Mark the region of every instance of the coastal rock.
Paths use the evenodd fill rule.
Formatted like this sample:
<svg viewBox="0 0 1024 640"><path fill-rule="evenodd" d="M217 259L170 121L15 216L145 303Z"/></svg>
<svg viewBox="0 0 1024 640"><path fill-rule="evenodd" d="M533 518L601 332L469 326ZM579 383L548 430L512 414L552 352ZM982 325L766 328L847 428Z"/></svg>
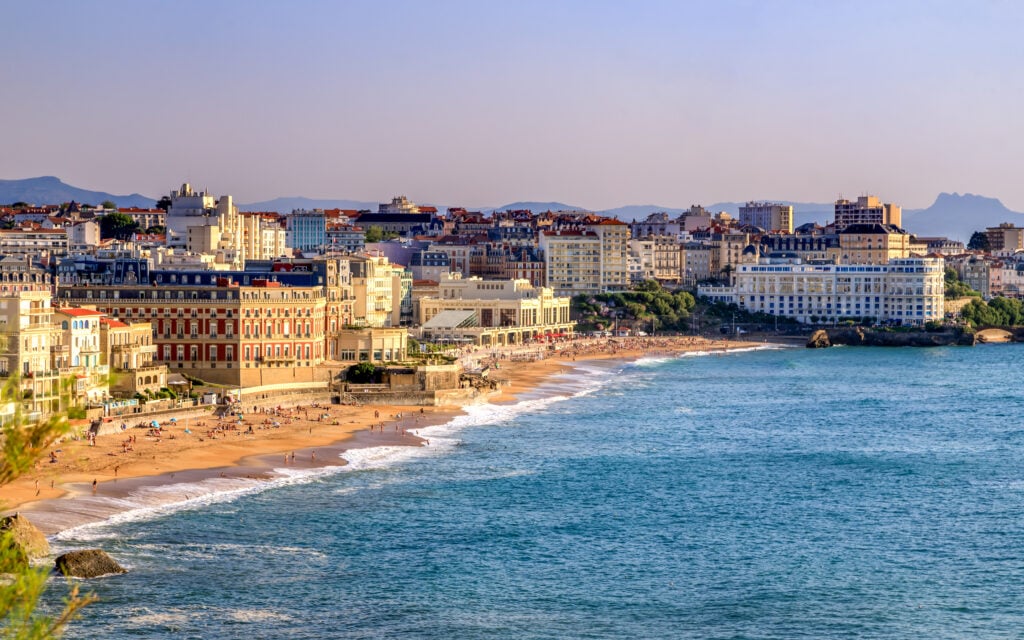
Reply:
<svg viewBox="0 0 1024 640"><path fill-rule="evenodd" d="M831 344L827 331L818 329L814 332L807 341L806 346L808 348L826 348L831 346Z"/></svg>
<svg viewBox="0 0 1024 640"><path fill-rule="evenodd" d="M49 544L44 534L37 528L24 516L19 513L0 519L0 535L4 535L6 540L11 546L13 551L9 559L16 565L25 565L32 559L47 556L50 552ZM6 538L9 533L10 537Z"/></svg>
<svg viewBox="0 0 1024 640"><path fill-rule="evenodd" d="M55 567L58 572L66 576L84 578L93 578L106 575L127 573L127 571L122 567L105 552L97 549L92 549L68 552L58 557L55 562Z"/></svg>
<svg viewBox="0 0 1024 640"><path fill-rule="evenodd" d="M946 346L950 345L973 346L975 342L974 334L959 330L951 330L935 332L923 331L902 331L879 330L860 327L844 327L818 330L813 333L807 343L807 348L817 348L835 345L859 346L912 347Z"/></svg>

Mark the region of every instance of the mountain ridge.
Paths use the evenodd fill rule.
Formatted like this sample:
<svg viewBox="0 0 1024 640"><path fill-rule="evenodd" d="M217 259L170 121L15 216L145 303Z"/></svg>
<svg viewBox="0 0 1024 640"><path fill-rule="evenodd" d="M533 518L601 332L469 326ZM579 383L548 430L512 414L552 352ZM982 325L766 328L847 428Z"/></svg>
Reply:
<svg viewBox="0 0 1024 640"><path fill-rule="evenodd" d="M9 204L16 202L24 202L35 205L53 205L73 201L83 204L97 205L109 199L121 207L130 207L151 208L156 204L156 200L137 193L126 195L117 195L104 192L85 189L66 184L56 176L41 176L33 178L6 180L0 178L0 203Z"/></svg>
<svg viewBox="0 0 1024 640"><path fill-rule="evenodd" d="M903 210L903 226L911 233L923 236L944 236L966 242L973 232L1005 222L1024 226L1024 214L1008 208L997 198L966 192L940 192L927 208ZM0 204L11 204L19 201L37 205L59 204L73 200L80 203L97 205L108 199L123 207L153 208L156 201L140 194L120 195L84 189L67 184L54 175L23 179L0 179ZM308 198L301 195L238 205L243 210L288 213L294 209L335 208L377 211L378 202L338 198ZM771 201L794 206L794 227L810 222L824 224L830 222L833 216L833 204L779 200ZM624 206L594 211L600 215L612 216L624 221L641 219L652 213L664 211L675 217L689 209L649 204ZM586 207L555 201L518 201L496 207L468 208L489 213L506 210L529 209L537 213L549 210L592 210ZM723 201L707 205L706 209L712 212L724 211L736 216L743 201ZM441 212L446 206L436 205Z"/></svg>

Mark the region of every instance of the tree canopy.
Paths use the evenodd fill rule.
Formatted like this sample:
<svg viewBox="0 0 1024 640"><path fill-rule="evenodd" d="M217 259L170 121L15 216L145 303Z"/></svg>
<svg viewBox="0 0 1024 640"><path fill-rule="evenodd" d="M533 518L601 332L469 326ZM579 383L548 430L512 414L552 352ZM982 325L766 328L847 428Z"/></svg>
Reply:
<svg viewBox="0 0 1024 640"><path fill-rule="evenodd" d="M972 326L1017 326L1024 325L1024 304L1021 300L1001 297L995 297L987 303L979 298L971 301L961 309L961 317Z"/></svg>
<svg viewBox="0 0 1024 640"><path fill-rule="evenodd" d="M371 243L372 242L379 242L398 237L398 233L391 231L386 231L378 226L370 226L365 233L365 242Z"/></svg>
<svg viewBox="0 0 1024 640"><path fill-rule="evenodd" d="M975 231L972 235L968 243L967 248L973 250L983 250L985 251L990 250L990 245L988 237L983 231Z"/></svg>
<svg viewBox="0 0 1024 640"><path fill-rule="evenodd" d="M650 323L653 327L671 330L684 330L687 326L687 320L695 304L692 294L684 291L671 292L663 288L661 284L654 280L647 280L637 285L632 291L598 294L592 296L580 295L574 297L572 303L573 312L577 316L581 330L603 330L611 327L617 319L628 324L645 324Z"/></svg>
<svg viewBox="0 0 1024 640"><path fill-rule="evenodd" d="M138 230L138 224L128 215L117 212L105 215L100 220L100 224L101 238L106 239L110 238L127 239Z"/></svg>
<svg viewBox="0 0 1024 640"><path fill-rule="evenodd" d="M945 297L948 299L957 299L965 297L981 297L982 294L961 281L955 269L951 267L946 267L945 272Z"/></svg>

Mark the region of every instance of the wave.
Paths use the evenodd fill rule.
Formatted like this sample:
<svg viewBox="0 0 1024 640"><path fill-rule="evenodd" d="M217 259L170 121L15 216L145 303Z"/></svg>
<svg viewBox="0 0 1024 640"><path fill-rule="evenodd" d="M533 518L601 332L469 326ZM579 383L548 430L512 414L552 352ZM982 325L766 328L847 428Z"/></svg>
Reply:
<svg viewBox="0 0 1024 640"><path fill-rule="evenodd" d="M420 457L439 455L462 445L457 433L474 426L507 424L523 414L541 411L557 403L591 394L610 382L622 368L580 366L550 382L541 385L528 395L536 396L508 404L483 404L465 406L461 414L442 424L407 430L421 439L423 446L405 445L347 449L339 455L348 464L307 469L276 468L270 478L219 477L190 482L163 484L139 488L126 497L82 496L63 502L60 512L39 512L32 518L46 528L61 529L54 537L56 542L75 543L110 538L118 525L164 517L178 512L202 509L285 486L310 483L336 474L384 470Z"/></svg>

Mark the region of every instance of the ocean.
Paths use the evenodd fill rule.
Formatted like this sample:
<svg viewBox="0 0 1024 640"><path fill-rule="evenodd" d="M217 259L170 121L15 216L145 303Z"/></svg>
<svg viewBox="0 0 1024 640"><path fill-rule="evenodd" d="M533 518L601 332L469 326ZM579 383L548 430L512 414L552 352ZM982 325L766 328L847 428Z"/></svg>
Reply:
<svg viewBox="0 0 1024 640"><path fill-rule="evenodd" d="M129 574L87 582L99 598L69 630L68 638L423 638L1016 638L1024 634L1024 380L1022 344L969 348L899 349L774 349L621 362L586 362L510 404L474 407L448 424L421 430L430 446L350 450L346 467L287 473L276 480L219 486L215 481L162 489L165 494L192 493L186 501L134 495L121 515L64 532L55 539L56 550L102 547L130 569Z"/></svg>

